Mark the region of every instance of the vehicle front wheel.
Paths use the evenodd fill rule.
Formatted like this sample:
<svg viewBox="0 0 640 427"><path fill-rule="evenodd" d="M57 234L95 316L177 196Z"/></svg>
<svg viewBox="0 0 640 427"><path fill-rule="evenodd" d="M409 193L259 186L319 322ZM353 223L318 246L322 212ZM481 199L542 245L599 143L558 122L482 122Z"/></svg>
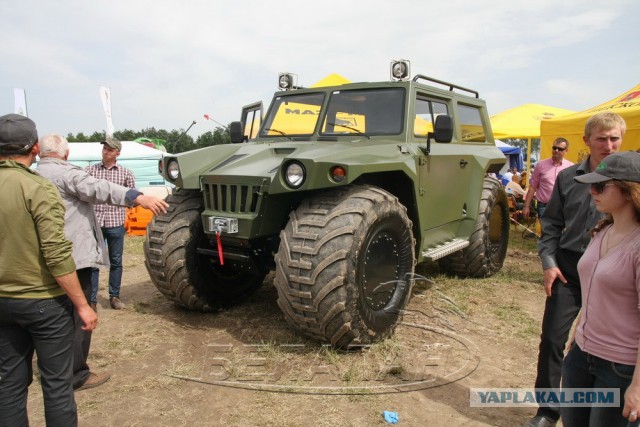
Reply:
<svg viewBox="0 0 640 427"><path fill-rule="evenodd" d="M230 261L221 266L216 258L197 249L213 249L203 229L200 215L203 210L203 201L202 194L196 191L178 190L167 198L169 208L166 214L156 216L147 227L147 238L144 245L145 263L152 281L160 292L178 305L188 309L207 312L239 303L259 288L267 273L250 264Z"/></svg>
<svg viewBox="0 0 640 427"><path fill-rule="evenodd" d="M289 324L310 338L341 348L372 343L388 337L394 330L410 297L415 263L415 243L406 209L393 195L377 187L365 186L351 186L310 197L291 213L289 222L280 235L281 240L276 259L276 274L275 283L278 293L278 303Z"/></svg>

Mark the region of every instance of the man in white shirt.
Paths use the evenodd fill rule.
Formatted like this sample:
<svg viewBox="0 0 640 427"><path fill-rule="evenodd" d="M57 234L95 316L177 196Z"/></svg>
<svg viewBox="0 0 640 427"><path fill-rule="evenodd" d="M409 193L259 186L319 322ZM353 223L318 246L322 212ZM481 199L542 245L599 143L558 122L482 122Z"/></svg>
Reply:
<svg viewBox="0 0 640 427"><path fill-rule="evenodd" d="M517 197L525 197L527 192L523 189L520 184L520 176L514 174L511 178L511 181L506 184L505 189L508 194L513 194Z"/></svg>

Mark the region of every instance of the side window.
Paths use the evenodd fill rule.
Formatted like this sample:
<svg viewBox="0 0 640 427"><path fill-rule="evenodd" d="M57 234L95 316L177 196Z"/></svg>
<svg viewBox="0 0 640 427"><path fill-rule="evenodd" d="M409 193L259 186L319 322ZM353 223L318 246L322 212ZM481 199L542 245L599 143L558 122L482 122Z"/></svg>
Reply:
<svg viewBox="0 0 640 427"><path fill-rule="evenodd" d="M263 112L263 105L261 101L259 101L252 104L247 105L243 107L241 120L244 125L243 134L246 140L250 140L256 138L259 129L261 125Z"/></svg>
<svg viewBox="0 0 640 427"><path fill-rule="evenodd" d="M416 109L414 124L414 135L418 137L426 137L429 132L433 132L433 124L437 116L441 114L448 114L447 104L441 101L418 98L415 105Z"/></svg>
<svg viewBox="0 0 640 427"><path fill-rule="evenodd" d="M465 142L485 142L486 140L482 119L481 112L479 108L462 104L458 104L459 116L460 126L461 124L462 140Z"/></svg>
<svg viewBox="0 0 640 427"><path fill-rule="evenodd" d="M260 110L253 110L248 112L245 125L244 133L245 137L250 140L256 138L259 129L261 124L262 115Z"/></svg>

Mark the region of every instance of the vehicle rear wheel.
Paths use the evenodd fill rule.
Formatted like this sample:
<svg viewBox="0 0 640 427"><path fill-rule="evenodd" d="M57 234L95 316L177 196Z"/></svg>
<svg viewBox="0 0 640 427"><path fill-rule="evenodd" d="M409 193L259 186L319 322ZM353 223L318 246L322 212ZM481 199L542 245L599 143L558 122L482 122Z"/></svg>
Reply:
<svg viewBox="0 0 640 427"><path fill-rule="evenodd" d="M501 269L507 252L509 233L509 211L507 197L497 180L487 177L484 181L481 201L475 228L470 238L470 244L466 248L440 260L439 264L447 271L462 277L487 277L493 275Z"/></svg>
<svg viewBox="0 0 640 427"><path fill-rule="evenodd" d="M156 216L148 226L144 249L146 266L152 281L161 293L178 305L188 309L207 312L238 303L259 288L266 274L254 266L230 261L221 266L217 258L197 252L198 248L213 249L203 229L200 215L203 209L202 195L199 191L178 190L167 198L169 208L166 214Z"/></svg>
<svg viewBox="0 0 640 427"><path fill-rule="evenodd" d="M276 274L275 283L278 293L278 303L289 323L309 338L341 348L372 343L388 337L394 330L410 297L415 261L415 243L412 232L412 225L406 213L406 209L393 195L376 187L352 186L310 197L291 213L289 222L280 235L280 245L276 258Z"/></svg>

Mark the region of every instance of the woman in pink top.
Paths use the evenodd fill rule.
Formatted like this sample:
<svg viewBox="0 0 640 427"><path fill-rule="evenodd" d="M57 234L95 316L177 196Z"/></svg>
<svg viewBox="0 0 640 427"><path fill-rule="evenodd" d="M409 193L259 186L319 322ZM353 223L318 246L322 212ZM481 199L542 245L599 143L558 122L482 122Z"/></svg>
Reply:
<svg viewBox="0 0 640 427"><path fill-rule="evenodd" d="M587 407L561 407L563 426L639 426L638 415L640 411L640 370L636 371L640 338L640 156L636 151L610 154L599 165L594 172L575 177L576 182L591 184L591 195L598 210L606 214L605 218L592 229L592 240L578 264L583 305L575 335L575 340L563 363L562 376L562 388L600 389L613 388L620 390L620 407L604 407L597 404Z"/></svg>

